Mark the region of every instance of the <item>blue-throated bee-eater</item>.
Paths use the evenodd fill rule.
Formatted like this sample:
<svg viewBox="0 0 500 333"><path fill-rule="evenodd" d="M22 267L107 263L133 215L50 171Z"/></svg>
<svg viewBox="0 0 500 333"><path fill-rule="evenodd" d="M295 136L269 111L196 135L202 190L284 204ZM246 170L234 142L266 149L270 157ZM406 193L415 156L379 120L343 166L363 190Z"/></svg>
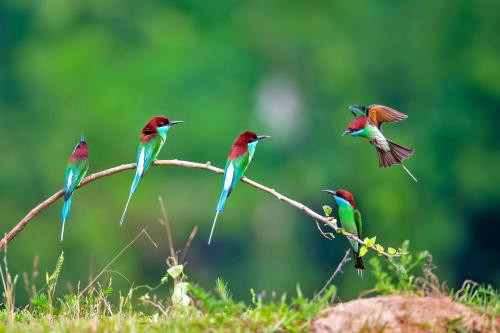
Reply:
<svg viewBox="0 0 500 333"><path fill-rule="evenodd" d="M64 203L61 215L62 224L61 237L61 241L63 241L65 223L70 217L70 208L74 191L79 185L87 172L89 167L88 156L88 147L83 134L82 133L80 141L76 146L68 162L65 173L64 192Z"/></svg>
<svg viewBox="0 0 500 333"><path fill-rule="evenodd" d="M213 222L208 244L210 244L219 213L223 211L226 200L243 176L253 157L258 142L263 139L270 137L266 135L258 135L251 131L244 131L236 138L231 147L224 171L223 186L216 210L216 214Z"/></svg>
<svg viewBox="0 0 500 333"><path fill-rule="evenodd" d="M335 191L327 190L322 191L332 194L334 197L338 206L338 213L340 222L343 229L361 239L362 235L362 218L353 197L351 193L345 190L339 190ZM350 244L354 252L355 263L355 267L358 271L364 269L362 258L359 255L359 243L349 239Z"/></svg>
<svg viewBox="0 0 500 333"><path fill-rule="evenodd" d="M182 123L184 121L171 121L167 118L163 116L153 116L144 127L141 132L140 142L136 159L136 173L130 189L126 205L120 220L120 225L122 225L131 198L135 191L140 180L158 155L167 138L167 134L171 126Z"/></svg>
<svg viewBox="0 0 500 333"><path fill-rule="evenodd" d="M406 119L407 115L385 106L379 105L373 105L366 107L362 105L352 105L348 108L356 118L349 124L347 129L342 135L350 134L352 136L366 138L376 149L379 159L379 166L383 168L389 167L395 164L400 164L409 175L416 181L418 181L403 163L404 160L409 158L413 153L413 149L402 146L386 139L381 129L382 122L398 122Z"/></svg>

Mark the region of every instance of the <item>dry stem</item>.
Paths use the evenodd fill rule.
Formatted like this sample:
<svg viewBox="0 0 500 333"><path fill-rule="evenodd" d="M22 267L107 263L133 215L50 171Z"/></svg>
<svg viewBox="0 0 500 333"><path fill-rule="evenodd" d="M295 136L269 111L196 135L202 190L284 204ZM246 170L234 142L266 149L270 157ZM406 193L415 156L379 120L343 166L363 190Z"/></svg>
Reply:
<svg viewBox="0 0 500 333"><path fill-rule="evenodd" d="M340 272L342 268L350 259L349 257L350 249L347 249L345 254L343 258L339 264L332 275L321 290L318 293L314 298L315 299L319 298L326 289L331 282L332 282L336 275Z"/></svg>

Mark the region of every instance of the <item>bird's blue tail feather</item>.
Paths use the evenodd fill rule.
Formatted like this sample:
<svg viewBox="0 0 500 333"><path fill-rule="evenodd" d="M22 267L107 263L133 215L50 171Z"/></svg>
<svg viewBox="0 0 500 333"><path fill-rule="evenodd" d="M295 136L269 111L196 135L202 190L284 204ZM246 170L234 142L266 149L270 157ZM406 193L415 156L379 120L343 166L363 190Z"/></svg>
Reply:
<svg viewBox="0 0 500 333"><path fill-rule="evenodd" d="M229 191L223 190L220 197L216 210L218 212L222 212L224 209L225 203L229 194Z"/></svg>
<svg viewBox="0 0 500 333"><path fill-rule="evenodd" d="M70 195L66 201L65 199L61 215L61 220L65 221L66 220L70 218L70 207L72 199L72 194L71 197Z"/></svg>
<svg viewBox="0 0 500 333"><path fill-rule="evenodd" d="M130 194L136 193L135 192L142 175L140 173L136 173L130 190Z"/></svg>
<svg viewBox="0 0 500 333"><path fill-rule="evenodd" d="M134 178L129 194L126 205L122 214L119 224L121 227L123 224L125 215L128 208L129 203L132 196L135 192L142 174L138 173L140 172L137 172Z"/></svg>
<svg viewBox="0 0 500 333"><path fill-rule="evenodd" d="M64 231L65 222L70 218L70 208L72 199L72 195L70 195L66 201L65 199L61 215L62 224L61 237L61 241L63 241Z"/></svg>
<svg viewBox="0 0 500 333"><path fill-rule="evenodd" d="M213 222L209 238L208 244L210 245L213 234L217 220L219 213L223 211L226 200L230 192L230 191L223 190L220 197L216 210L216 214Z"/></svg>

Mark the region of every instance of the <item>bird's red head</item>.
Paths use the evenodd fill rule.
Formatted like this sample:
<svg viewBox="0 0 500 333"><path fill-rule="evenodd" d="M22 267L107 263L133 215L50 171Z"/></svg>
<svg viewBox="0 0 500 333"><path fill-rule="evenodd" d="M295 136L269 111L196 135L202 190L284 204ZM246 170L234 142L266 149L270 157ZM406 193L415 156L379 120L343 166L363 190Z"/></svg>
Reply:
<svg viewBox="0 0 500 333"><path fill-rule="evenodd" d="M367 118L362 116L357 116L348 126L348 130L350 133L362 130L366 127L368 119Z"/></svg>
<svg viewBox="0 0 500 333"><path fill-rule="evenodd" d="M141 142L143 143L147 143L151 139L158 133L158 129L159 127L163 127L169 125L171 126L177 124L183 123L183 121L170 121L167 117L161 116L154 116L148 121L144 127L141 132Z"/></svg>
<svg viewBox="0 0 500 333"><path fill-rule="evenodd" d="M336 191L335 190L335 195L347 201L355 208L357 208L352 195L349 191L341 189Z"/></svg>
<svg viewBox="0 0 500 333"><path fill-rule="evenodd" d="M256 133L251 131L245 131L241 133L234 142L233 144L248 144L252 142L257 140L258 137Z"/></svg>
<svg viewBox="0 0 500 333"><path fill-rule="evenodd" d="M148 121L142 130L142 134L147 135L151 134L156 133L158 127L161 127L169 124L170 123L169 119L163 116L154 116Z"/></svg>
<svg viewBox="0 0 500 333"><path fill-rule="evenodd" d="M240 156L248 151L248 144L270 137L266 135L258 135L254 132L250 131L244 131L239 135L233 143L230 151L229 158L233 159Z"/></svg>
<svg viewBox="0 0 500 333"><path fill-rule="evenodd" d="M86 141L82 140L78 143L73 152L70 158L70 160L74 162L80 160L84 160L88 158L88 147Z"/></svg>
<svg viewBox="0 0 500 333"><path fill-rule="evenodd" d="M258 138L256 133L251 131L244 131L239 135L233 143L230 151L229 158L233 159L238 157L247 152L248 150L248 144L254 141Z"/></svg>

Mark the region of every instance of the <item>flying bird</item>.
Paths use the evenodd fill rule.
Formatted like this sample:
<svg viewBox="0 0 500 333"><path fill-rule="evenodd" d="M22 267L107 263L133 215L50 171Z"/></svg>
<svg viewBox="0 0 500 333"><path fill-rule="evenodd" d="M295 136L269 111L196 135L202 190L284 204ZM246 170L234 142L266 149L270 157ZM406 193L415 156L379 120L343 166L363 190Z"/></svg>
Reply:
<svg viewBox="0 0 500 333"><path fill-rule="evenodd" d="M338 213L342 228L361 239L362 235L362 218L353 197L351 193L345 190L339 190L335 191L327 190L322 191L333 195L338 205ZM359 243L349 239L350 244L354 251L355 267L360 273L364 268L362 259L359 255Z"/></svg>
<svg viewBox="0 0 500 333"><path fill-rule="evenodd" d="M76 146L68 162L65 173L64 192L64 203L61 215L62 224L61 241L63 241L65 223L70 217L70 208L74 190L78 187L87 172L89 167L88 156L88 147L82 132L80 141Z"/></svg>
<svg viewBox="0 0 500 333"><path fill-rule="evenodd" d="M244 131L236 138L231 147L224 171L223 186L216 210L216 214L213 223L208 243L210 245L212 237L218 216L224 209L225 202L245 172L253 157L258 142L263 139L270 138L270 136L264 135L258 135L251 131Z"/></svg>
<svg viewBox="0 0 500 333"><path fill-rule="evenodd" d="M132 183L126 205L120 220L120 225L123 225L124 218L131 198L137 188L139 181L156 158L166 140L167 134L171 126L183 123L183 121L171 121L167 118L163 116L154 116L145 125L141 132L140 142L136 159L136 173Z"/></svg>
<svg viewBox="0 0 500 333"><path fill-rule="evenodd" d="M362 137L368 139L370 143L374 145L378 154L379 160L379 166L384 168L389 167L395 164L400 164L416 183L417 180L403 163L403 161L409 158L413 153L413 149L402 146L386 139L382 132L381 127L382 123L387 122L398 122L406 119L407 115L385 106L379 105L373 105L366 107L362 105L351 105L349 109L355 118L348 126L347 130L341 136L348 134L355 137Z"/></svg>

